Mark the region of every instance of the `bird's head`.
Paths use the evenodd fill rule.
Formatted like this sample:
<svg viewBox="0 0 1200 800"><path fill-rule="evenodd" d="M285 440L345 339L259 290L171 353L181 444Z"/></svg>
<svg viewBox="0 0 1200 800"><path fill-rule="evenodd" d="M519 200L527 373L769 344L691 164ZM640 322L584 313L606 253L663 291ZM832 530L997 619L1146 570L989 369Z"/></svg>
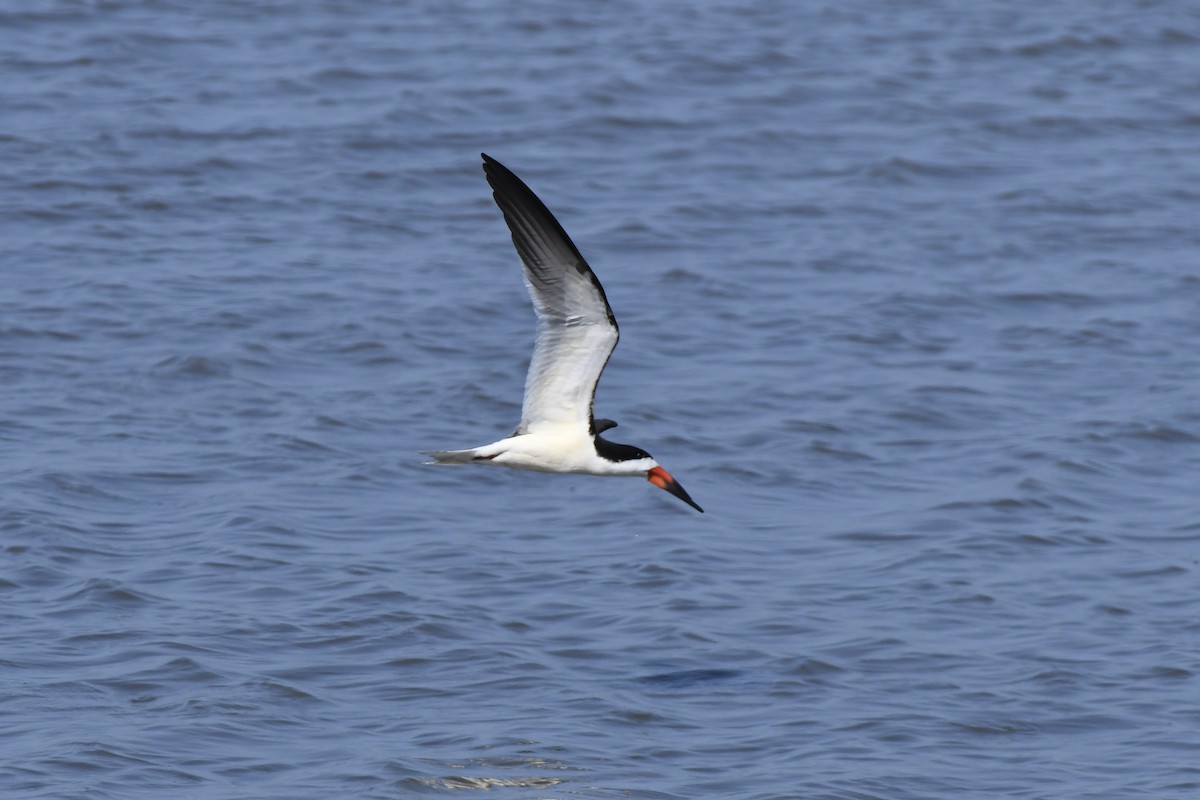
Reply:
<svg viewBox="0 0 1200 800"><path fill-rule="evenodd" d="M611 442L596 434L594 438L597 454L617 466L620 471L615 473L629 476L644 475L650 483L665 490L702 513L703 509L694 502L678 482L646 451L635 446ZM606 420L597 420L595 424L597 428L606 423L601 430L615 427L616 423Z"/></svg>

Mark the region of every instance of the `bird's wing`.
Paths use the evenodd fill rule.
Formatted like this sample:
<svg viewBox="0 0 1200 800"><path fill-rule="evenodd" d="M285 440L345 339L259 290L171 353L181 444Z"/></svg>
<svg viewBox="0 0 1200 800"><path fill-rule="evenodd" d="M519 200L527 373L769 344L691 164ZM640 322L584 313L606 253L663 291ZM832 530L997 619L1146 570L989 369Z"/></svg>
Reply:
<svg viewBox="0 0 1200 800"><path fill-rule="evenodd" d="M545 426L578 425L593 434L592 404L597 382L618 340L619 330L602 286L565 231L539 198L513 172L483 153L485 174L512 234L513 242L524 266L524 278L539 320L536 343L526 380L522 417L517 433L526 433Z"/></svg>

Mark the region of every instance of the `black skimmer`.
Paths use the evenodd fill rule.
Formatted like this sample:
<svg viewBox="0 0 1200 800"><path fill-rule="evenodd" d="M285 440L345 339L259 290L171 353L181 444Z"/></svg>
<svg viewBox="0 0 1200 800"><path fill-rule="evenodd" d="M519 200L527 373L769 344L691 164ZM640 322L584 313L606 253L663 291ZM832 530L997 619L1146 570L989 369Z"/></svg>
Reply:
<svg viewBox="0 0 1200 800"><path fill-rule="evenodd" d="M598 380L619 338L618 327L601 284L558 221L527 185L499 162L482 153L484 172L506 221L524 268L524 279L539 320L536 344L526 379L521 421L512 435L490 444L466 450L426 452L435 460L430 464L483 464L543 472L642 477L702 512L681 485L647 452L635 446L611 442L598 435L618 423L593 417L593 400Z"/></svg>

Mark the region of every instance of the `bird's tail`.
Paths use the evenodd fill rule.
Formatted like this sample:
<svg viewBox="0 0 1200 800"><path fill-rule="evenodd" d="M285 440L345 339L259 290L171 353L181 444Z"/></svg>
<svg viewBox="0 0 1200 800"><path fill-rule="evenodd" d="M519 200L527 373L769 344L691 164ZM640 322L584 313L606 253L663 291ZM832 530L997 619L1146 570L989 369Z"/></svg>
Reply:
<svg viewBox="0 0 1200 800"><path fill-rule="evenodd" d="M430 456L433 460L425 463L433 465L459 465L471 463L475 456L476 451L472 449L467 450L445 451L422 451L424 455Z"/></svg>

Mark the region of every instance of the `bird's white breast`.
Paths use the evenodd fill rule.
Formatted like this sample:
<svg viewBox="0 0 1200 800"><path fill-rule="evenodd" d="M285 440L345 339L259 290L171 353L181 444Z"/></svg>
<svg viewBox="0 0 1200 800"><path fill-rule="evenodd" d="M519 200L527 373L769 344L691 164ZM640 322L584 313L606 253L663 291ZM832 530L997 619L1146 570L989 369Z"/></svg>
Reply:
<svg viewBox="0 0 1200 800"><path fill-rule="evenodd" d="M614 462L601 458L596 452L592 435L575 425L552 426L542 425L537 431L508 438L478 449L479 454L489 458L490 463L523 470L560 473L576 473L611 476L641 476L658 464L652 459L639 459L632 461Z"/></svg>

